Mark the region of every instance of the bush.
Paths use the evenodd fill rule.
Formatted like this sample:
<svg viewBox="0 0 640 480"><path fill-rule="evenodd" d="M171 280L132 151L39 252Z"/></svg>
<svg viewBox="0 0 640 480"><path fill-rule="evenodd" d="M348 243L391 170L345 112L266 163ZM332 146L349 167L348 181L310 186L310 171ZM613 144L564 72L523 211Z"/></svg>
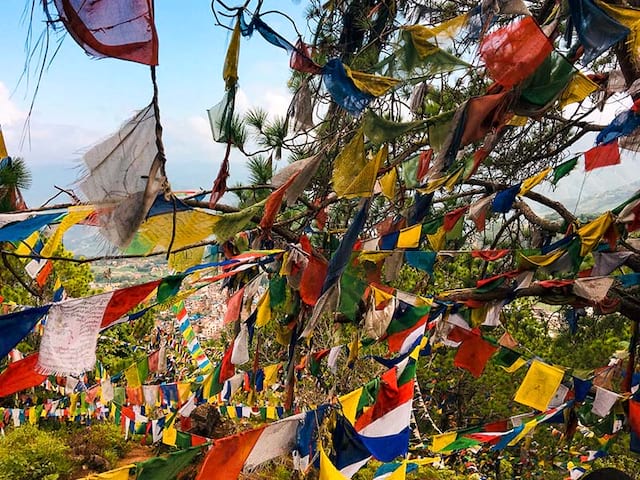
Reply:
<svg viewBox="0 0 640 480"><path fill-rule="evenodd" d="M28 423L18 428L11 430L5 437L0 439L0 477L4 480L62 480L68 478L73 469L73 462L70 457L70 448L56 433L42 431Z"/></svg>
<svg viewBox="0 0 640 480"><path fill-rule="evenodd" d="M119 426L107 422L102 423L95 423L89 426L83 426L68 433L68 443L71 448L76 461L95 471L105 471L115 468L118 460L124 456L128 450L128 446Z"/></svg>

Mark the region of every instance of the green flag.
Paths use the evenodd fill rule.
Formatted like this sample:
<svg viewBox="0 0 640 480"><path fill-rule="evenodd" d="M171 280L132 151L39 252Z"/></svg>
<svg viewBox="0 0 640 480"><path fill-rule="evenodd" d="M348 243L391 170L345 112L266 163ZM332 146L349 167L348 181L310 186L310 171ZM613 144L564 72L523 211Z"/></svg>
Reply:
<svg viewBox="0 0 640 480"><path fill-rule="evenodd" d="M202 445L172 453L165 457L156 457L137 464L136 473L136 480L175 480L180 472L193 462L196 456L200 454Z"/></svg>
<svg viewBox="0 0 640 480"><path fill-rule="evenodd" d="M576 166L578 161L578 157L575 157L559 165L554 169L552 182L555 186L559 180L569 174Z"/></svg>

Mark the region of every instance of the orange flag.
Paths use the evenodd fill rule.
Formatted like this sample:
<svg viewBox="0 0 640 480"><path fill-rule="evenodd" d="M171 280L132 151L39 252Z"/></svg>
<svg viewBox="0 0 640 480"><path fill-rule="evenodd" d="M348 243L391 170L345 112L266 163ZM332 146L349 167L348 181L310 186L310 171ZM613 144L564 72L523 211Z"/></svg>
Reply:
<svg viewBox="0 0 640 480"><path fill-rule="evenodd" d="M266 426L247 431L218 440L215 440L214 446L210 449L198 474L196 480L216 479L219 480L237 480L240 474L245 462Z"/></svg>

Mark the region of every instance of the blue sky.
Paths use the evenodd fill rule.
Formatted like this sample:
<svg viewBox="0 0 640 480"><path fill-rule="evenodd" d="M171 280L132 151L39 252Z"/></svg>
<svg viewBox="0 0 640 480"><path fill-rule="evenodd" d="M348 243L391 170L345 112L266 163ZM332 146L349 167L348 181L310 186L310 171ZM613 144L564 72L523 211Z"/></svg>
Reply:
<svg viewBox="0 0 640 480"><path fill-rule="evenodd" d="M0 34L2 49L0 75L0 120L10 155L24 157L33 171L33 187L25 194L28 204L35 207L56 192L52 185L70 186L77 177L82 152L111 133L137 110L148 104L152 95L149 67L114 59L91 59L67 34L56 57L44 74L31 118L30 141L20 142L26 116L36 83L33 74L28 81L19 82L26 59L25 44L29 27L22 12L27 1L12 0L0 2L0 15L3 25ZM210 188L222 158L223 146L213 143L205 110L218 103L223 96L222 65L229 38L228 30L215 25L208 0L183 2L156 0L156 25L160 42L158 77L161 113L168 161L168 175L174 189ZM249 39L242 39L240 54L238 108L242 110L259 106L274 114L285 114L290 97L286 84L289 77L288 58L285 51L268 44L257 34ZM304 2L281 0L265 4L264 11L277 7L283 9L294 18L300 31L305 32L306 24L303 19ZM295 31L287 20L277 15L267 15L263 19L292 42L296 40ZM238 154L232 157L231 182L241 181L245 174L243 157ZM43 14L38 9L33 24L33 34L36 39L45 29ZM55 45L55 37L51 37L51 50Z"/></svg>

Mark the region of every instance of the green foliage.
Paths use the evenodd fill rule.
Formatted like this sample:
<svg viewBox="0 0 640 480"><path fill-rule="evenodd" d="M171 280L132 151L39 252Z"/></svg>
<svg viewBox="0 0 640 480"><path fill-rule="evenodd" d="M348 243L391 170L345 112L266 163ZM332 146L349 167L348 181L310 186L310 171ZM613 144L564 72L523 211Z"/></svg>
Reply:
<svg viewBox="0 0 640 480"><path fill-rule="evenodd" d="M127 451L129 446L123 436L119 426L108 422L96 423L89 426L82 425L78 428L72 428L68 436L68 442L77 461L93 470L104 471L115 468L118 460L124 457Z"/></svg>
<svg viewBox="0 0 640 480"><path fill-rule="evenodd" d="M73 462L69 456L70 448L58 434L40 430L29 423L8 432L5 438L0 438L0 477L4 480L62 480L70 477L73 467Z"/></svg>

